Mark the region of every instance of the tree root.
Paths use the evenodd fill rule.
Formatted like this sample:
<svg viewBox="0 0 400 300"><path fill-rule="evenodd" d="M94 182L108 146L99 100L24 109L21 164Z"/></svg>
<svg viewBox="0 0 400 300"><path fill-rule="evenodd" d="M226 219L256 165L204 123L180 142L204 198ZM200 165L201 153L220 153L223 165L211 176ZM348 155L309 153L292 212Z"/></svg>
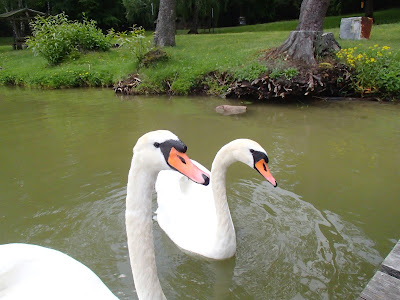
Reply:
<svg viewBox="0 0 400 300"><path fill-rule="evenodd" d="M280 46L269 53L269 55L276 56L283 56L287 59L298 60L310 65L317 65L316 57L324 57L329 55L336 51L340 50L340 46L336 41L332 33L324 33L321 31L307 31L302 30L298 31L292 31L289 35L288 39Z"/></svg>
<svg viewBox="0 0 400 300"><path fill-rule="evenodd" d="M283 77L275 79L267 75L256 79L252 81L237 81L231 84L225 97L235 97L239 98L244 97L256 98L262 100L266 100L274 98L282 98L310 96L331 97L351 96L351 73L347 66L341 64L335 65L331 65L328 63L323 63L316 67L312 68L302 68L299 75L289 80ZM325 65L330 65L329 69Z"/></svg>

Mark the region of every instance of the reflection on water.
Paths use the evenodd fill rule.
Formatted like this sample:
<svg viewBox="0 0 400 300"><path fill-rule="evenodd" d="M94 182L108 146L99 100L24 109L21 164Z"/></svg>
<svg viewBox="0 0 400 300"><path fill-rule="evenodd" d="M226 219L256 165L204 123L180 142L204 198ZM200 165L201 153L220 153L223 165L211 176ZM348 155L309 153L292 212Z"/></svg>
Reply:
<svg viewBox="0 0 400 300"><path fill-rule="evenodd" d="M126 245L124 217L127 176L134 143L145 132L159 128L172 130L188 145L190 156L209 168L216 152L226 143L236 138L248 137L257 141L269 152L270 170L279 183L278 189L260 179L258 174L242 164L236 164L229 169L227 195L237 234L237 253L234 258L221 262L206 260L181 252L154 222L155 250L160 280L168 299L355 299L399 237L400 220L399 199L400 156L399 152L400 124L398 106L373 103L322 103L308 106L265 104L249 104L248 113L237 116L222 116L215 113L215 106L230 103L224 99L150 97L118 98L109 90L89 89L48 91L0 88L0 243L19 242L33 243L61 250L84 263L97 273L120 299L136 299Z"/></svg>

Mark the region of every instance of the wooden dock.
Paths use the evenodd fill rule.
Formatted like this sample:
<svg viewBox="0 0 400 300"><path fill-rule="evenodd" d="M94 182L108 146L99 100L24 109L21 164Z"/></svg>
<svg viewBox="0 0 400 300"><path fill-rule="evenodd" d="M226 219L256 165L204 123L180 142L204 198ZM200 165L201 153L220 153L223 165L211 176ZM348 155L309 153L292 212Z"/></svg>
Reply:
<svg viewBox="0 0 400 300"><path fill-rule="evenodd" d="M393 249L383 262L380 268L373 277L359 297L359 300L376 300L380 299L385 300L400 300L400 239Z"/></svg>

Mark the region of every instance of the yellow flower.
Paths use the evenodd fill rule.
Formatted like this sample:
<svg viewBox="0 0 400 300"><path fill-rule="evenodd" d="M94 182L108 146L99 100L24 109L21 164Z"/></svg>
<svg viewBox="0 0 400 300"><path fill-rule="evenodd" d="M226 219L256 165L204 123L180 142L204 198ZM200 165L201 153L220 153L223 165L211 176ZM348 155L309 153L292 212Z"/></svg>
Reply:
<svg viewBox="0 0 400 300"><path fill-rule="evenodd" d="M375 62L376 61L375 58L371 58L370 60L371 62Z"/></svg>
<svg viewBox="0 0 400 300"><path fill-rule="evenodd" d="M374 47L378 47L378 44L375 44Z"/></svg>

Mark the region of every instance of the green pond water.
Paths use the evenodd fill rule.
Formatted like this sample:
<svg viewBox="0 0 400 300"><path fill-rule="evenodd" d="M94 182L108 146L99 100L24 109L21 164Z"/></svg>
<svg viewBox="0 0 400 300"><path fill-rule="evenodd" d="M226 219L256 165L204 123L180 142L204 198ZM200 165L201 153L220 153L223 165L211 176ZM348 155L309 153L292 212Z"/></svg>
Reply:
<svg viewBox="0 0 400 300"><path fill-rule="evenodd" d="M177 134L188 146L188 155L209 168L216 152L231 140L244 137L256 140L267 150L270 159L269 168L280 185L275 189L255 171L238 162L229 169L227 179L227 194L237 234L238 249L234 258L222 262L206 260L183 253L176 247L154 222L155 251L161 284L168 299L356 299L400 236L400 106L392 103L360 102L320 102L306 105L300 102L289 104L248 104L248 112L242 115L222 116L214 111L219 104L235 104L239 102L213 98L167 97L118 97L109 89L82 89L49 91L0 88L0 243L20 242L37 244L61 250L90 267L120 299L136 299L129 262L124 220L126 185L133 146L141 135L154 129L168 129ZM156 210L155 194L152 204Z"/></svg>

